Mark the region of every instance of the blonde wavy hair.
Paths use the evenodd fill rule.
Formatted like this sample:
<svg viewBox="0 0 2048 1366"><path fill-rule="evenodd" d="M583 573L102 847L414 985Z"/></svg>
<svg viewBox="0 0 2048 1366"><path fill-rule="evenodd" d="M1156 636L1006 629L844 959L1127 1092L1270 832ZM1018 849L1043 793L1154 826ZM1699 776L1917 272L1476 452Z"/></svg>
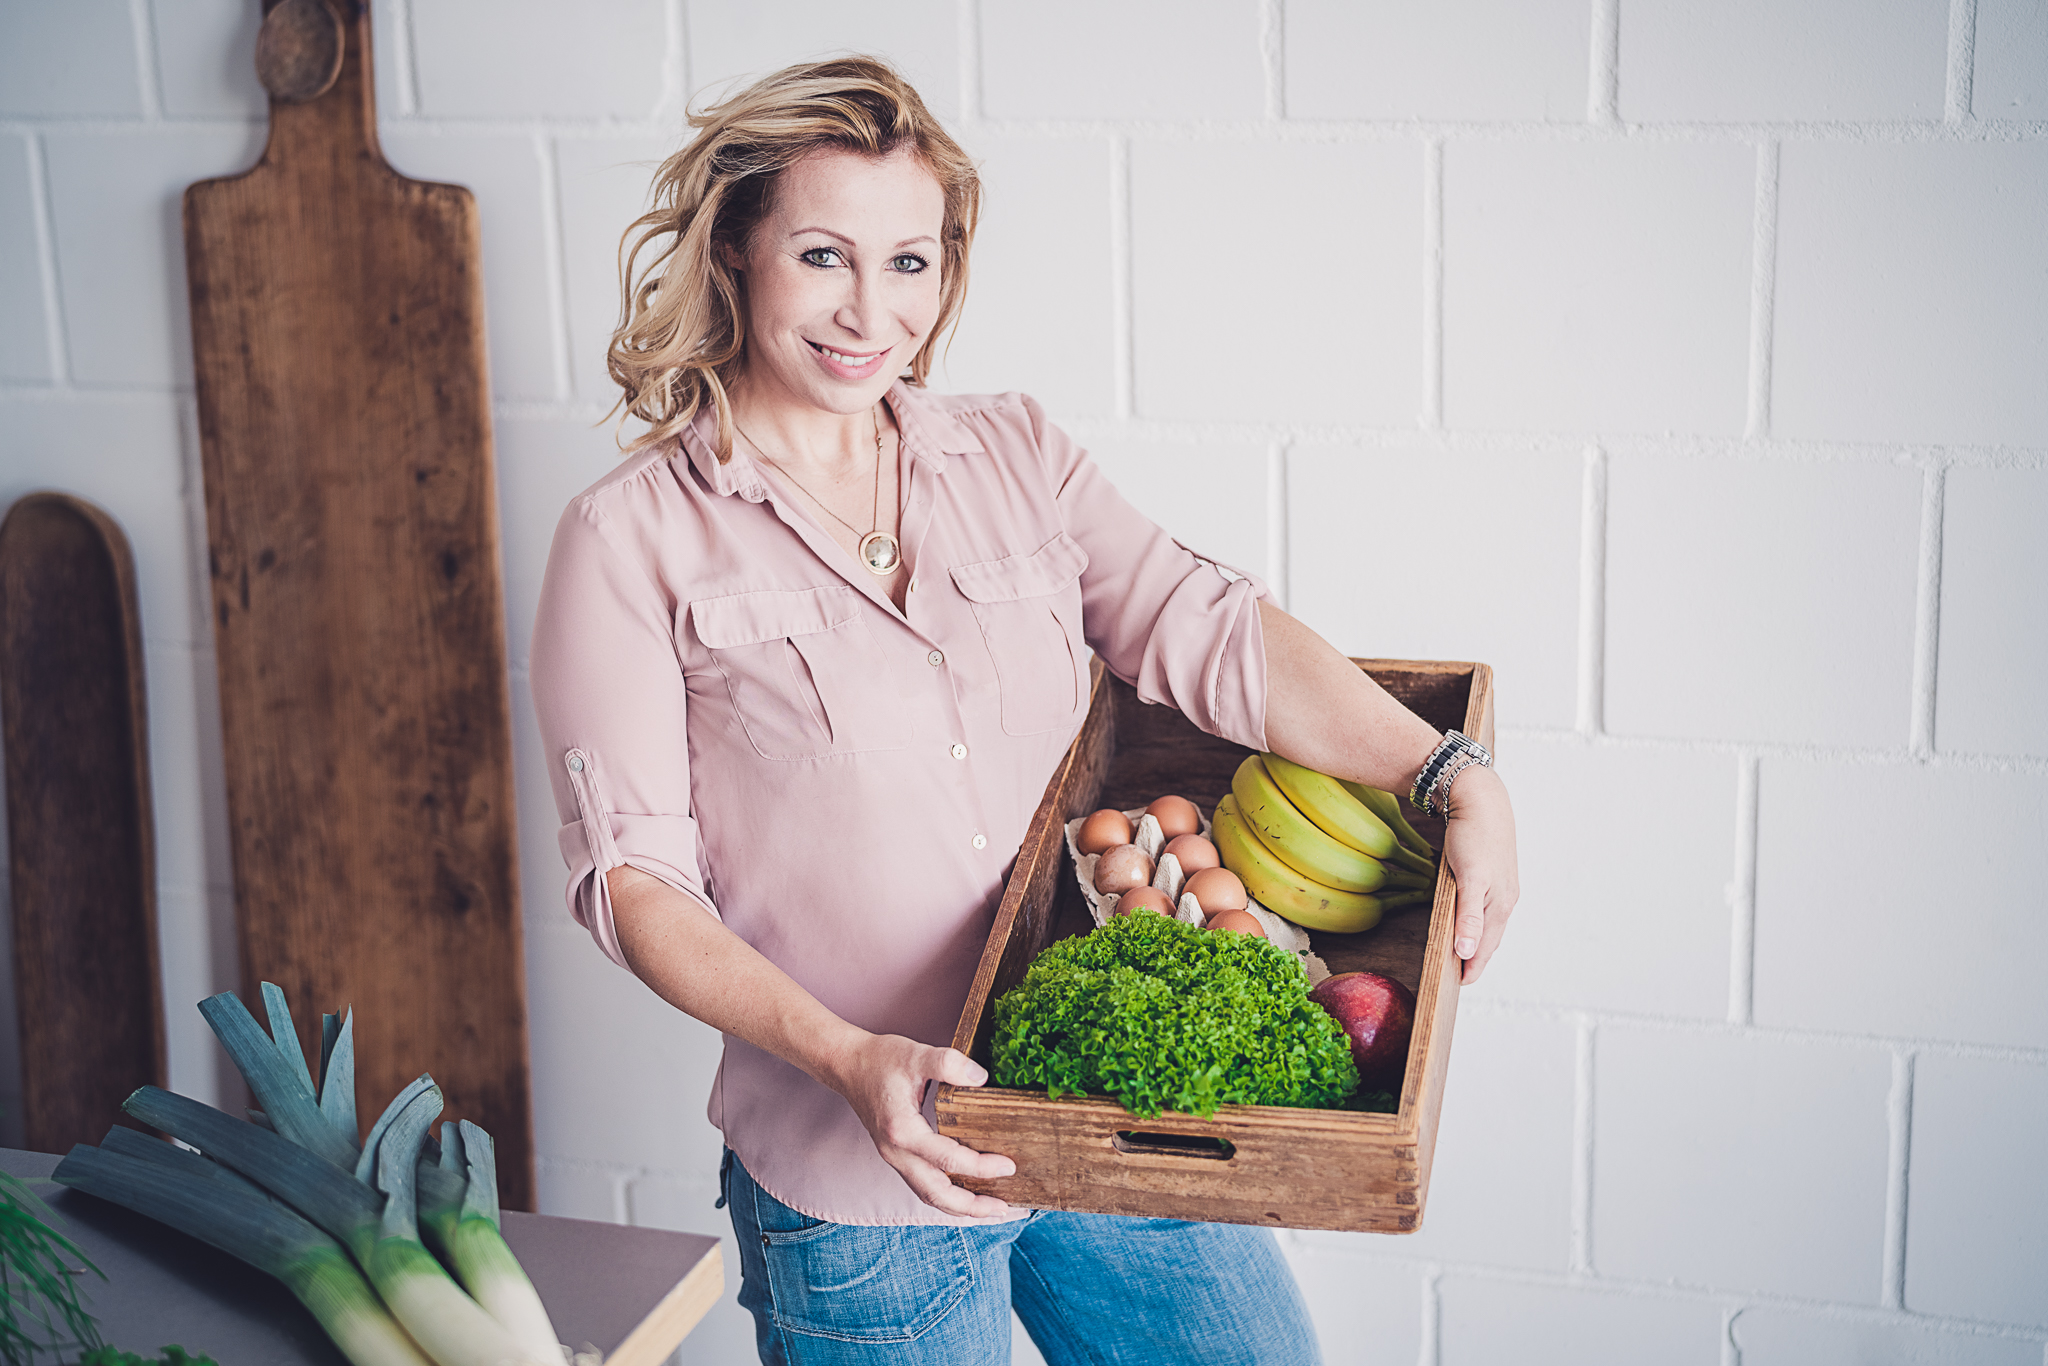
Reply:
<svg viewBox="0 0 2048 1366"><path fill-rule="evenodd" d="M956 323L967 285L969 252L978 220L981 187L974 163L933 117L913 87L887 63L872 57L858 56L788 67L687 118L696 136L662 164L654 179L651 210L634 221L621 240L622 317L608 349L608 371L624 391L619 406L651 426L645 442L673 439L709 403L717 414L717 456L722 464L732 455L733 424L728 389L744 362L746 337L742 277L728 262L744 256L751 235L768 212L777 176L815 150L838 149L880 158L907 148L918 157L942 189L941 306L936 322L910 364L909 383L924 384L939 340Z"/></svg>

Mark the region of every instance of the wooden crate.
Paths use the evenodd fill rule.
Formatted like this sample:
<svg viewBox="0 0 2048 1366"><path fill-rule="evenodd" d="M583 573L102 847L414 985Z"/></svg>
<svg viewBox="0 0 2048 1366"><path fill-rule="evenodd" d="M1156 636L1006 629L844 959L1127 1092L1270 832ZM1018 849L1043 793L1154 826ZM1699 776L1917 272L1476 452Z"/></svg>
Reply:
<svg viewBox="0 0 2048 1366"><path fill-rule="evenodd" d="M1334 972L1369 969L1398 979L1417 993L1417 1021L1395 1114L1230 1105L1207 1120L1174 1112L1141 1120L1107 1097L1048 1098L1039 1090L940 1086L936 1102L938 1130L972 1148L1011 1155L1019 1168L1011 1178L960 1183L1026 1207L1321 1229L1412 1232L1421 1224L1449 1056L1461 966L1452 951L1454 880L1440 871L1433 905L1392 914L1375 930L1356 935L1312 933L1312 946ZM1247 750L1205 734L1170 707L1146 705L1096 662L1089 716L1039 804L1014 867L952 1044L988 1066L993 1001L1021 980L1029 964L1051 941L1093 928L1063 841L1065 821L1103 806L1129 809L1169 792L1185 795L1210 812ZM1457 728L1489 745L1493 742L1491 670L1483 664L1422 661L1355 660L1391 693L1439 729ZM1442 822L1417 819L1415 826L1440 847Z"/></svg>

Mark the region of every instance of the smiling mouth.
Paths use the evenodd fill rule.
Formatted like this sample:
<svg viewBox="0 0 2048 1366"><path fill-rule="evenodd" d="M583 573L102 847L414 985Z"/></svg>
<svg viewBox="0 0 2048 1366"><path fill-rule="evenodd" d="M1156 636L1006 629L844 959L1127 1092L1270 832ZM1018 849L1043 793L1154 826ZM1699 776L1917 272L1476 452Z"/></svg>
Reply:
<svg viewBox="0 0 2048 1366"><path fill-rule="evenodd" d="M886 350L860 355L855 355L839 352L815 342L807 342L820 354L842 366L852 369L863 368L886 354Z"/></svg>

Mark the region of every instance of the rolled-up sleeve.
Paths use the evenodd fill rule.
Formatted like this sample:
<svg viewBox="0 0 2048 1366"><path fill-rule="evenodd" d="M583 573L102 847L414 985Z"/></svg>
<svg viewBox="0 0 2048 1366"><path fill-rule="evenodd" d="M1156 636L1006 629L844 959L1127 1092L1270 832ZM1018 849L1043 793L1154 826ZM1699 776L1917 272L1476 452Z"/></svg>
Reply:
<svg viewBox="0 0 2048 1366"><path fill-rule="evenodd" d="M618 940L605 873L626 864L659 878L717 914L707 890L697 824L691 815L686 686L672 636L675 606L589 495L572 501L557 528L539 601L530 659L534 704L560 822L559 844L569 871L565 897L570 911L614 961L629 968Z"/></svg>
<svg viewBox="0 0 2048 1366"><path fill-rule="evenodd" d="M1079 445L1047 419L1040 405L1027 398L1024 402L1068 532L1086 551L1089 563L1082 577L1084 630L1089 643L1111 671L1133 685L1143 702L1171 705L1208 733L1263 751L1265 747L1266 663L1258 600L1273 596L1258 576L1203 556L1174 539L1126 501Z"/></svg>

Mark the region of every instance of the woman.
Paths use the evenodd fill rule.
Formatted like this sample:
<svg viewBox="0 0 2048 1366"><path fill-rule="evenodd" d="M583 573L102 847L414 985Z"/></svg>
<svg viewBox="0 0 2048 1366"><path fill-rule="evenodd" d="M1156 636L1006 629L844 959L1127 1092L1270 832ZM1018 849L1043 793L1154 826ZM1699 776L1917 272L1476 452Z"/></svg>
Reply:
<svg viewBox="0 0 2048 1366"><path fill-rule="evenodd" d="M560 809L571 909L613 959L726 1039L709 1113L729 1145L723 1179L764 1362L972 1362L1007 1360L1012 1302L1049 1361L1314 1361L1314 1334L1267 1230L1013 1209L950 1179L1011 1175L1013 1162L938 1137L922 1107L931 1081L982 1085L984 1069L946 1046L1034 803L1083 716L1090 647L1149 700L1173 704L1210 732L1383 788L1407 791L1444 740L1268 599L1262 584L1197 558L1133 511L1030 398L932 396L921 385L963 298L980 191L972 165L901 78L878 61L850 59L783 70L691 120L697 136L663 166L627 270L626 316L610 355L627 404L653 431L624 464L570 504L553 544L533 648L533 688ZM1475 979L1498 942L1516 895L1512 819L1498 778L1475 763L1433 794L1450 802L1445 852L1460 879L1457 950Z"/></svg>

